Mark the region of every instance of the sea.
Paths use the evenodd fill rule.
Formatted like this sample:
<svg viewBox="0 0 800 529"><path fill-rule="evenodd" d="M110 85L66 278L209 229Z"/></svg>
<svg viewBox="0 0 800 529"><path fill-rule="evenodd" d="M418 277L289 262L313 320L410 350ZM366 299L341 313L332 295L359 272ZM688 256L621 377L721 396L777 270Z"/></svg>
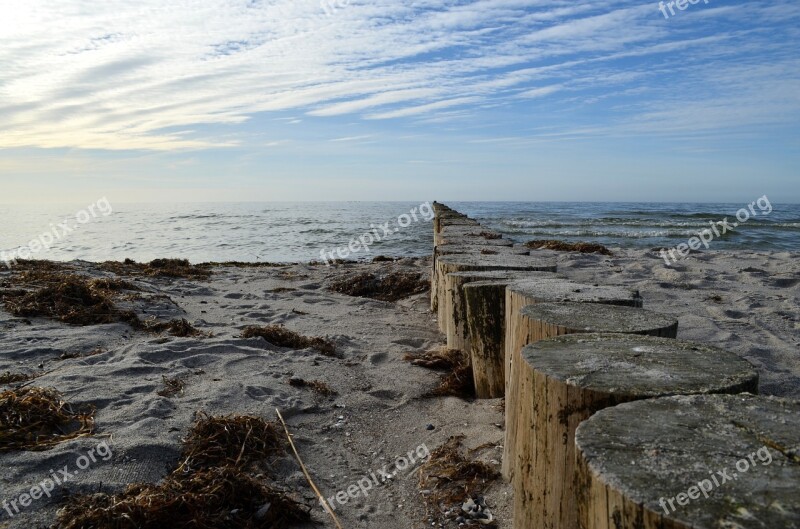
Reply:
<svg viewBox="0 0 800 529"><path fill-rule="evenodd" d="M193 262L304 262L337 258L368 260L378 256L421 256L430 254L433 244L430 202L328 202L132 204L103 199L97 203L36 205L0 204L0 267L14 257L42 259L99 261L132 259L141 262L164 257L186 258ZM709 250L800 251L800 204L773 204L764 197L751 208L746 204L542 202L445 202L449 205L518 242L536 239L597 242L610 247L643 248L674 247L715 224L719 233L709 244ZM727 220L728 229L723 235L720 224Z"/></svg>

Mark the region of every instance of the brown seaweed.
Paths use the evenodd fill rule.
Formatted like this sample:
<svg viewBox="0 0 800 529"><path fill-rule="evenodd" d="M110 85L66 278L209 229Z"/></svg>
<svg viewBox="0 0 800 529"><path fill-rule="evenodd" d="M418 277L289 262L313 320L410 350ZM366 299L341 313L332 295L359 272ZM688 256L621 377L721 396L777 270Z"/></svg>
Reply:
<svg viewBox="0 0 800 529"><path fill-rule="evenodd" d="M352 276L348 276L334 281L330 287L331 291L357 297L361 297L391 302L397 301L428 290L430 285L420 274L412 273L395 272L380 276L366 272Z"/></svg>
<svg viewBox="0 0 800 529"><path fill-rule="evenodd" d="M21 450L36 451L49 449L62 442L80 437L91 435L94 429L94 409L77 410L65 401L59 393L52 389L37 387L25 387L0 392L0 453Z"/></svg>
<svg viewBox="0 0 800 529"><path fill-rule="evenodd" d="M567 252L590 253L596 253L613 257L613 253L607 248L601 244L581 242L576 243L572 243L556 240L534 240L526 242L526 246L532 249L543 249Z"/></svg>
<svg viewBox="0 0 800 529"><path fill-rule="evenodd" d="M303 336L280 325L270 325L262 327L254 326L249 326L244 329L242 333L242 338L250 338L259 337L264 339L274 345L294 349L301 349L312 348L327 356L335 356L336 352L334 343L324 338L318 337L309 337Z"/></svg>

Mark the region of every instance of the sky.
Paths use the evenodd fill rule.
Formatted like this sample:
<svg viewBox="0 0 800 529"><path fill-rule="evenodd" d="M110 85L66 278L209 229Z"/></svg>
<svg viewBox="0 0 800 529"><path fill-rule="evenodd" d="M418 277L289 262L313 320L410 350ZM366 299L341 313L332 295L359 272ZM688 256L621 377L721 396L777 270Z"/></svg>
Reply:
<svg viewBox="0 0 800 529"><path fill-rule="evenodd" d="M0 203L76 202L107 197L113 202L325 200L467 200L749 202L767 193L775 202L800 202L800 4L796 0L659 2L616 0L174 0L3 0L0 4Z"/></svg>

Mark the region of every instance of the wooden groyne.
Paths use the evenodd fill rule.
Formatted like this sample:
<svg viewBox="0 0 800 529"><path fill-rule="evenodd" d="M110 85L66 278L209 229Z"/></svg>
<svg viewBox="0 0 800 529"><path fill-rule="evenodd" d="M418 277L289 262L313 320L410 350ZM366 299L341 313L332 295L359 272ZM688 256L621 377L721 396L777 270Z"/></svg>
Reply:
<svg viewBox="0 0 800 529"><path fill-rule="evenodd" d="M434 202L434 256L431 277L431 305L450 349L459 349L472 366L477 398L505 397L505 433L503 474L514 488L514 529L800 528L800 404L755 395L759 381L753 365L735 355L708 345L678 340L678 323L674 318L645 309L639 292L613 286L580 284L559 273L552 253L527 249L448 206ZM753 469L752 479L737 479L735 487L706 489L717 472L729 471L743 460ZM752 459L756 453L776 466L765 471Z"/></svg>

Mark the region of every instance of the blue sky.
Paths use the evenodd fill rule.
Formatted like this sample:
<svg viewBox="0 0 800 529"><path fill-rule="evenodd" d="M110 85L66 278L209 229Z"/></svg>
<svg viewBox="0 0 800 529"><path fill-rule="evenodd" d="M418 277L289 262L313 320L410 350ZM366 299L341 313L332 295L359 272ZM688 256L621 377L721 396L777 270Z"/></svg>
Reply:
<svg viewBox="0 0 800 529"><path fill-rule="evenodd" d="M203 0L77 1L4 0L0 6L0 202L85 201L107 196L111 202L285 200L557 200L748 202L766 193L777 202L800 202L800 4L795 0L745 1L699 0L665 17L657 2L558 0Z"/></svg>

